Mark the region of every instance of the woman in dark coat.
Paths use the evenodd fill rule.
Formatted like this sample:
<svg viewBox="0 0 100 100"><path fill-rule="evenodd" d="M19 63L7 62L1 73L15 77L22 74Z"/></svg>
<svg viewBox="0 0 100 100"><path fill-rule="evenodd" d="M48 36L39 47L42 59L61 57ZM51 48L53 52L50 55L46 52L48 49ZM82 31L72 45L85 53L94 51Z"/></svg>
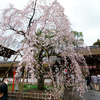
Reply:
<svg viewBox="0 0 100 100"><path fill-rule="evenodd" d="M3 83L0 83L0 100L8 100L8 93L7 84Z"/></svg>
<svg viewBox="0 0 100 100"><path fill-rule="evenodd" d="M86 73L86 75L85 79L87 83L87 88L89 86L92 91L92 86L90 84L90 79L88 75Z"/></svg>

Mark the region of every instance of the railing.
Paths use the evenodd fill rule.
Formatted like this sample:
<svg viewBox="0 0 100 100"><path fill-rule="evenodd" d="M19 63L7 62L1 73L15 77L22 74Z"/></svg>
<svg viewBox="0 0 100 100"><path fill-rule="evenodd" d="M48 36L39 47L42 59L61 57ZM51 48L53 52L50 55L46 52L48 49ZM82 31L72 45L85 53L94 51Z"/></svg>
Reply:
<svg viewBox="0 0 100 100"><path fill-rule="evenodd" d="M27 92L23 92L21 96L21 98L26 99L39 100L57 100L59 99L55 99L50 93L33 93ZM9 91L8 94L9 97L14 98L18 98L20 93L21 92Z"/></svg>

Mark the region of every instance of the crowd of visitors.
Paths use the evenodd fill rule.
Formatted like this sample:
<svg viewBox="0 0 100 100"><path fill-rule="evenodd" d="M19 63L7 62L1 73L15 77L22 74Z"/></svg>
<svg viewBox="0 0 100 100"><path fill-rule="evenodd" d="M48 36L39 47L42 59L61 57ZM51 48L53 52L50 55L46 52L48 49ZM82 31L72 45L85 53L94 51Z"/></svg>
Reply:
<svg viewBox="0 0 100 100"><path fill-rule="evenodd" d="M90 79L89 75L86 74L86 75L85 79L87 83L87 88L89 86L91 90L93 89L90 83L92 82L93 85L95 90L98 91L100 90L100 75L98 74L93 73L91 77L91 82Z"/></svg>

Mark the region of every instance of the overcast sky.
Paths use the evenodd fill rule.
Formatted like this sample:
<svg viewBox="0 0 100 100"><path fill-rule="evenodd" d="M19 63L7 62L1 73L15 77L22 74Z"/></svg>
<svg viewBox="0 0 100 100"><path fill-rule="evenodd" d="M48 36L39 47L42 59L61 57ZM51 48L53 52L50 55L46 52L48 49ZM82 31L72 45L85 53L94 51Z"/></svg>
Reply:
<svg viewBox="0 0 100 100"><path fill-rule="evenodd" d="M89 46L90 46L96 41L98 40L96 39L100 39L100 0L58 0L60 3L65 9L65 13L68 17L70 21L71 25L71 28L75 31L82 32L84 37L85 44ZM8 6L6 5L9 3L11 3L15 5L15 7L16 7L20 9L25 5L26 5L29 0L0 0L0 9L2 9Z"/></svg>

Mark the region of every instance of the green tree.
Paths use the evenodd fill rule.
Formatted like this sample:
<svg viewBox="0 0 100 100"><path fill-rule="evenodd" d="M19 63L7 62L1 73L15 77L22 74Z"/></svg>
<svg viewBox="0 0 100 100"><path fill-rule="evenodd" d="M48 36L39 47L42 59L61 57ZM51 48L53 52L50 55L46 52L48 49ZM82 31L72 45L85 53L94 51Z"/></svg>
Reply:
<svg viewBox="0 0 100 100"><path fill-rule="evenodd" d="M73 42L74 46L78 47L82 45L84 42L83 36L82 32L72 31L71 32L74 36L76 38L76 42Z"/></svg>
<svg viewBox="0 0 100 100"><path fill-rule="evenodd" d="M96 39L98 40L92 44L94 45L98 45L100 48L100 39Z"/></svg>

